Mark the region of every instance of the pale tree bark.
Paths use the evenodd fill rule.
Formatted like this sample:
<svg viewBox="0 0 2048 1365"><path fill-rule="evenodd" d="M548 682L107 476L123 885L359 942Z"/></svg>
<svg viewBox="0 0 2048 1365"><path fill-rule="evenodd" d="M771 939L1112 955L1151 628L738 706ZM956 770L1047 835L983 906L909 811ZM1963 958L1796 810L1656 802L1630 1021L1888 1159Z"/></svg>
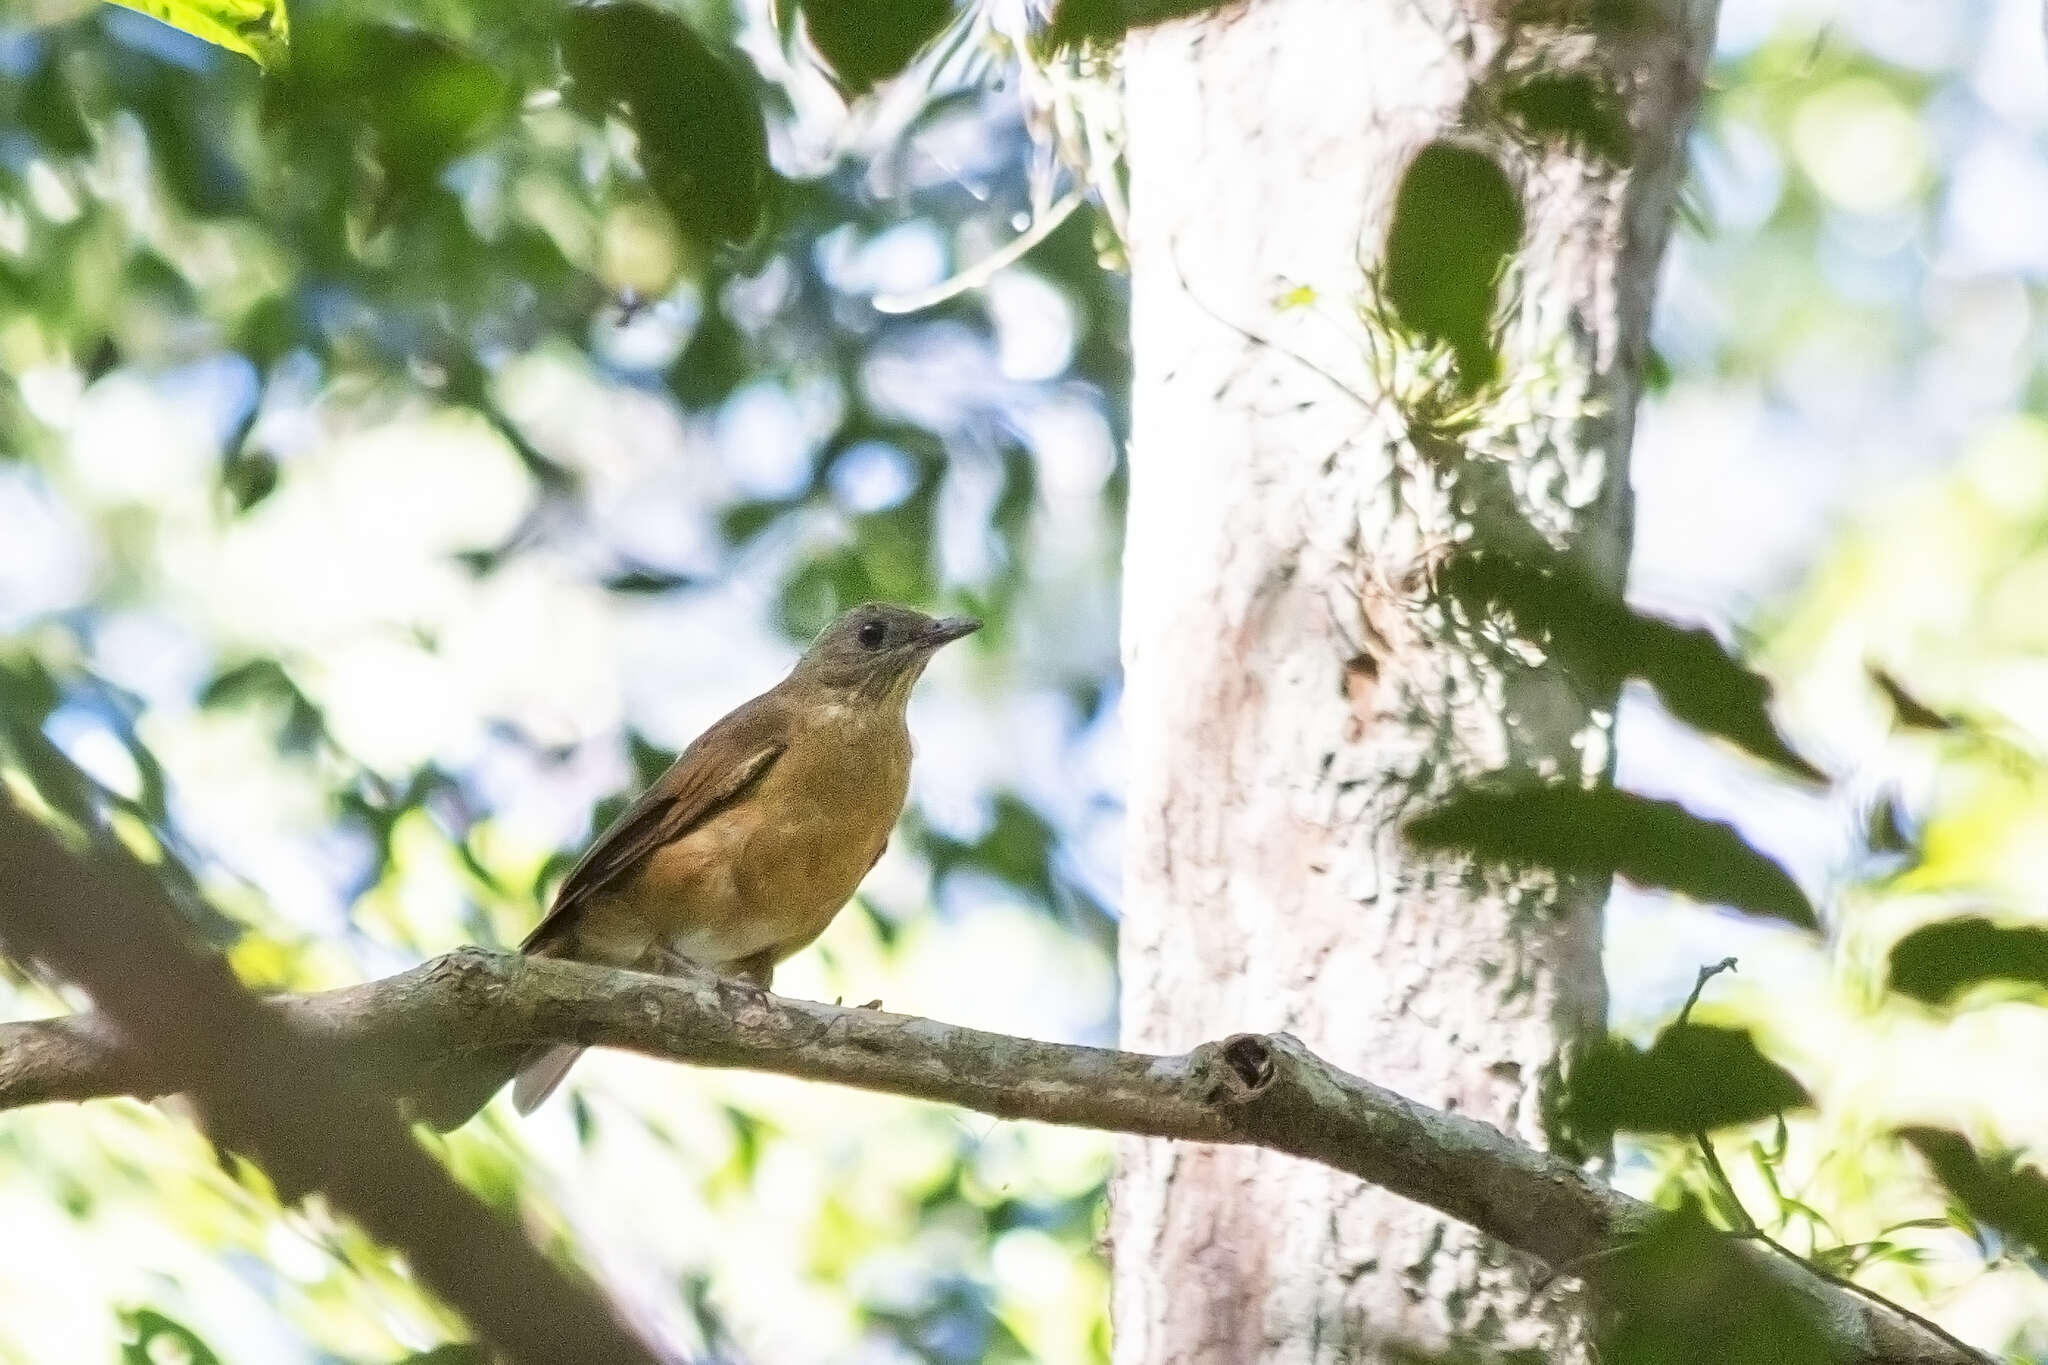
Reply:
<svg viewBox="0 0 2048 1365"><path fill-rule="evenodd" d="M1537 659L1518 662L1432 598L1432 568L1472 536L1537 538L1618 589L1629 546L1626 464L1651 299L1711 33L1713 1L1253 0L1129 37L1125 60L1135 375L1124 621L1130 810L1122 955L1125 1045L1171 1052L1222 1030L1285 1030L1396 1091L1544 1145L1543 1103L1561 1047L1603 1020L1598 923L1605 883L1499 875L1417 855L1400 840L1399 821L1464 779L1495 770L1602 781L1611 767L1612 697L1591 694ZM1261 1150L1126 1142L1111 1197L1118 1365L1238 1365L1389 1360L1391 1343L1584 1359L1583 1305L1510 1251L1435 1212ZM1465 415L1417 348L1367 303L1404 176L1419 151L1441 141L1486 153L1518 195L1525 227L1504 287L1500 383ZM1549 136L1514 93L1545 81L1597 110L1577 131ZM1625 131L1600 130L1601 107L1625 119Z"/></svg>

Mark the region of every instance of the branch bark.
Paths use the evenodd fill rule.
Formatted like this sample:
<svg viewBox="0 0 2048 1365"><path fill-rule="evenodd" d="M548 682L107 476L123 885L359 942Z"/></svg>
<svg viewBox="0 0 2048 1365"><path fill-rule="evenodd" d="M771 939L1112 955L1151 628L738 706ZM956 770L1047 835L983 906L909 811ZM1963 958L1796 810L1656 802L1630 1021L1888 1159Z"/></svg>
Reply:
<svg viewBox="0 0 2048 1365"><path fill-rule="evenodd" d="M1445 1213L1597 1290L1613 1289L1628 1250L1666 1215L1481 1122L1423 1106L1326 1063L1288 1034L1239 1034L1175 1055L1152 1055L1023 1039L918 1018L784 998L707 973L667 977L466 949L383 980L316 994L276 998L268 1007L365 1084L400 1090L427 1064L453 1052L519 1043L565 1042L616 1047L690 1064L764 1071L966 1107L986 1114L1203 1143L1257 1146L1320 1163ZM173 1057L131 1043L101 1014L0 1025L0 1108L122 1094L148 1098L178 1091L191 1079ZM1729 1239L1730 1252L1804 1301L1825 1334L1831 1359L1870 1365L1981 1365L1985 1358L1882 1302L1859 1295L1759 1246Z"/></svg>

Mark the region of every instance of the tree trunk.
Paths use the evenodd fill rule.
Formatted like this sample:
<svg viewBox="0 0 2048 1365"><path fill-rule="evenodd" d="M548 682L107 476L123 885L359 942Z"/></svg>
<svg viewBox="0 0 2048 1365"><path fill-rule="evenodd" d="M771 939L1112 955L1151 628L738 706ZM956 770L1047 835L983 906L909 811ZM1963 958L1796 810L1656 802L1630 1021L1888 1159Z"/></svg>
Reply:
<svg viewBox="0 0 2048 1365"><path fill-rule="evenodd" d="M1630 545L1626 465L1654 285L1712 29L1713 0L1257 0L1130 36L1125 53L1135 378L1124 624L1129 838L1122 948L1126 1045L1170 1052L1231 1029L1292 1031L1341 1067L1540 1144L1559 1048L1603 1022L1598 923L1606 883L1500 873L1416 854L1401 841L1399 822L1464 780L1493 770L1601 782L1611 769L1612 696L1587 695L1539 658L1513 659L1433 595L1434 567L1471 536L1539 540L1618 589ZM1385 1361L1399 1345L1583 1359L1582 1304L1476 1233L1328 1170L1258 1151L1126 1141L1112 1198L1118 1365ZM1491 161L1511 225L1495 329L1498 363L1425 345L1430 314L1413 275L1457 251L1462 212L1422 226L1405 262L1388 262L1390 223L1432 166L1470 164Z"/></svg>

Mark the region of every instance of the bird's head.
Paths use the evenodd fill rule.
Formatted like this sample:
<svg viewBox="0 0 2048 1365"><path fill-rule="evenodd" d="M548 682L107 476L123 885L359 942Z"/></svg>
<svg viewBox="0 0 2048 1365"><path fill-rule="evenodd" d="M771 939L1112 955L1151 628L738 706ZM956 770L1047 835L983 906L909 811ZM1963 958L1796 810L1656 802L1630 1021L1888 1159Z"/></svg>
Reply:
<svg viewBox="0 0 2048 1365"><path fill-rule="evenodd" d="M865 603L843 612L821 632L797 665L791 678L868 698L903 701L936 650L981 628L981 621L968 616L934 618L910 608L884 603Z"/></svg>

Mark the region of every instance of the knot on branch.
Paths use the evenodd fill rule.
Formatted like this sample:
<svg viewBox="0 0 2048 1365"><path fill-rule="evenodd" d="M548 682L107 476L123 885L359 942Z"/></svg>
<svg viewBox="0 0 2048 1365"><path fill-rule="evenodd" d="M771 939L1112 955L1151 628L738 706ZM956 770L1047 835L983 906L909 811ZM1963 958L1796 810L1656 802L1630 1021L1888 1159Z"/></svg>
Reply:
<svg viewBox="0 0 2048 1365"><path fill-rule="evenodd" d="M1243 1105L1257 1098L1270 1087L1277 1073L1278 1063L1273 1039L1266 1035L1245 1033L1233 1035L1219 1042L1204 1045L1198 1052L1205 1053L1203 1071L1210 1079L1206 1099L1211 1104Z"/></svg>
<svg viewBox="0 0 2048 1365"><path fill-rule="evenodd" d="M505 988L518 964L517 956L472 945L465 945L449 952L434 960L428 970L429 983L434 990L446 992L450 998L467 1003L481 1001L499 993Z"/></svg>
<svg viewBox="0 0 2048 1365"><path fill-rule="evenodd" d="M1249 1093L1263 1088L1271 1081L1275 1068L1272 1050L1266 1039L1259 1035L1241 1034L1227 1039L1222 1046L1222 1054L1233 1075Z"/></svg>

